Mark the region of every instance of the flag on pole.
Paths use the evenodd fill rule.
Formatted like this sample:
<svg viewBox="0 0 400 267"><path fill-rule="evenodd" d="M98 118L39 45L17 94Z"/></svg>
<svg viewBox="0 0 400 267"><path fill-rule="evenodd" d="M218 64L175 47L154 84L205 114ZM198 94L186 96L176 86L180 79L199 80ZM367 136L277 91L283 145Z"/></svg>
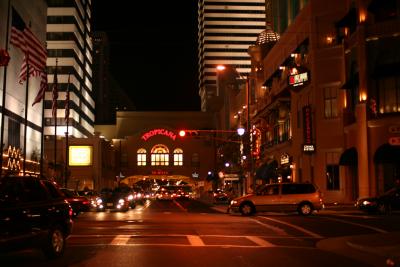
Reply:
<svg viewBox="0 0 400 267"><path fill-rule="evenodd" d="M39 40L26 25L25 23L16 10L12 7L12 22L10 43L21 50L24 54L24 58L21 67L19 77L19 83L21 84L25 81L30 77L39 77L40 75L41 81L39 91L37 95L33 104L37 103L37 99L41 100L40 95L44 96L44 92L42 88L47 89L47 75L44 75L45 71L47 57L47 53L46 49ZM27 74L28 64L29 66L29 74Z"/></svg>
<svg viewBox="0 0 400 267"><path fill-rule="evenodd" d="M57 69L57 59L56 61L56 65L54 75L53 85L52 92L52 115L56 120L57 116L57 104L58 94L58 90L57 85L58 87Z"/></svg>
<svg viewBox="0 0 400 267"><path fill-rule="evenodd" d="M68 76L68 83L66 92L65 109L65 121L68 122L69 118L69 108L70 94L69 90L70 84L70 73Z"/></svg>
<svg viewBox="0 0 400 267"><path fill-rule="evenodd" d="M39 91L32 104L33 107L36 103L38 103L43 99L45 95L45 91L47 90L48 86L47 79L47 75L46 71L42 71L44 72L41 72L41 80L40 87Z"/></svg>

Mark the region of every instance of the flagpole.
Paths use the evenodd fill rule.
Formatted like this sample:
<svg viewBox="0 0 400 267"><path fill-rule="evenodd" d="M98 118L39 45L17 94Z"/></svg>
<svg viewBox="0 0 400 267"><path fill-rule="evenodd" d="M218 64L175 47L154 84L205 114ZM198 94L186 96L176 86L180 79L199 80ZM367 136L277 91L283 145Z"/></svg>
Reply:
<svg viewBox="0 0 400 267"><path fill-rule="evenodd" d="M25 109L24 128L24 142L23 153L24 157L23 168L23 175L25 175L26 171L26 155L27 151L26 147L27 139L27 127L28 121L27 117L28 113L28 96L29 78L29 59L29 54L26 54L26 60L27 68L26 72L27 76L26 81L26 86L25 105Z"/></svg>
<svg viewBox="0 0 400 267"><path fill-rule="evenodd" d="M69 126L69 98L70 76L70 72L68 78L68 83L66 93L66 97L65 110L66 130L66 134L65 132L66 137L65 162L65 176L64 174L65 180L64 179L65 184L65 187L67 187L68 173L68 167L69 149L69 141L68 143L69 134L68 130Z"/></svg>
<svg viewBox="0 0 400 267"><path fill-rule="evenodd" d="M57 106L57 100L56 100L53 95L53 100L52 107L54 122L54 178L56 178L56 166L57 148ZM56 59L56 64L53 81L53 91L58 89L57 88L58 84L57 75L58 59ZM54 109L53 105L55 105L55 112L54 112L53 108ZM54 88L55 86L55 90Z"/></svg>
<svg viewBox="0 0 400 267"><path fill-rule="evenodd" d="M7 66L4 66L3 83L2 105L1 116L1 127L0 132L1 130L0 136L1 134L0 141L1 154L0 159L0 179L1 179L3 172L3 157L4 143L3 145L4 139L4 124L5 112L6 108L5 107L6 91L7 71ZM5 50L8 51L9 33L9 29L10 9L10 1L12 0L9 0L8 3L7 25L6 28L6 39Z"/></svg>
<svg viewBox="0 0 400 267"><path fill-rule="evenodd" d="M45 100L43 95L42 104L42 119L41 136L41 148L40 165L40 177L43 178L43 166L44 148L44 114L44 110L45 105L44 102Z"/></svg>

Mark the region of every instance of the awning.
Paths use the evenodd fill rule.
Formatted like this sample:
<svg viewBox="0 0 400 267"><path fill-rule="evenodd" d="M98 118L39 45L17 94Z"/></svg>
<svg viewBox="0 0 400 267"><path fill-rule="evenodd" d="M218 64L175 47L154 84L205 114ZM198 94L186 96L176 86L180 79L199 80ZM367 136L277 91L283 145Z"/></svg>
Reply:
<svg viewBox="0 0 400 267"><path fill-rule="evenodd" d="M354 88L359 84L358 73L357 73L353 75L339 88L342 89L350 89Z"/></svg>
<svg viewBox="0 0 400 267"><path fill-rule="evenodd" d="M351 8L348 12L342 19L335 23L336 27L344 27L352 25L355 25L357 22L357 12L356 8Z"/></svg>
<svg viewBox="0 0 400 267"><path fill-rule="evenodd" d="M353 148L346 149L342 154L339 161L339 165L352 166L357 166L358 162L358 154L356 148L352 147Z"/></svg>
<svg viewBox="0 0 400 267"><path fill-rule="evenodd" d="M400 146L396 146L388 144L384 144L377 149L374 155L374 162L377 164L382 164L386 163L393 164L400 164Z"/></svg>

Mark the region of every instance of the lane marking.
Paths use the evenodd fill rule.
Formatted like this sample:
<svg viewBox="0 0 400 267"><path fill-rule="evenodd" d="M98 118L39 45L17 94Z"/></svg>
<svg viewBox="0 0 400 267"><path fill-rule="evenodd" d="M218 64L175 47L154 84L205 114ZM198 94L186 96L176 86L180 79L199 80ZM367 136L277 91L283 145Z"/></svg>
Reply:
<svg viewBox="0 0 400 267"><path fill-rule="evenodd" d="M307 234L315 238L321 239L324 238L324 237L318 234L308 230L302 227L289 223L288 223L284 221L274 219L267 217L256 216L259 218L263 218L262 219L273 221L282 224L286 225L297 230Z"/></svg>
<svg viewBox="0 0 400 267"><path fill-rule="evenodd" d="M205 246L204 242L203 241L199 236L192 235L188 235L186 236L191 246Z"/></svg>
<svg viewBox="0 0 400 267"><path fill-rule="evenodd" d="M141 244L135 244L131 243L129 244L125 244L120 246L130 247L149 246L159 246L166 247L164 246L175 247L201 247L203 246L193 246L189 244L173 244L163 243ZM259 246L237 245L205 245L204 247L225 248L237 248L258 249L265 249L267 248L263 246ZM299 250L297 249L316 250L319 249L315 247L299 246L288 246L280 245L278 246L274 246L273 248L277 248L294 249ZM110 246L110 244L68 244L68 247L99 247ZM272 248L273 247L266 247L268 248Z"/></svg>
<svg viewBox="0 0 400 267"><path fill-rule="evenodd" d="M380 233L388 233L388 231L375 227L358 223L350 222L344 220L323 216L324 219L335 221L343 223L357 226L373 230Z"/></svg>
<svg viewBox="0 0 400 267"><path fill-rule="evenodd" d="M118 235L121 237L133 238L136 237L186 237L189 235L183 234L149 234L145 235L137 234L131 234L129 235ZM78 234L74 234L76 235L71 235L67 238L97 238L112 237L116 237L116 235L114 234L105 234L101 235L97 234L91 235L84 234L80 235ZM201 234L203 235L197 235L200 237L208 237L227 238L245 238L248 236L238 235L205 235ZM255 236L259 238L280 239L296 239L300 238L297 236L267 236L263 235L265 236ZM305 236L307 237L300 237L303 239L312 238L314 237L309 237Z"/></svg>
<svg viewBox="0 0 400 267"><path fill-rule="evenodd" d="M246 238L253 242L261 247L274 247L276 246L271 243L259 237L255 236L246 236Z"/></svg>
<svg viewBox="0 0 400 267"><path fill-rule="evenodd" d="M264 227L269 229L275 232L280 235L287 236L288 236L288 232L287 234L286 231L282 229L281 228L266 224L255 219L250 219L253 221L263 226ZM263 216L262 218L264 218Z"/></svg>
<svg viewBox="0 0 400 267"><path fill-rule="evenodd" d="M186 209L180 204L175 200L173 200L173 203L179 207L179 208L185 212L187 212L187 209Z"/></svg>
<svg viewBox="0 0 400 267"><path fill-rule="evenodd" d="M111 241L110 245L126 245L131 236L123 235L118 235Z"/></svg>

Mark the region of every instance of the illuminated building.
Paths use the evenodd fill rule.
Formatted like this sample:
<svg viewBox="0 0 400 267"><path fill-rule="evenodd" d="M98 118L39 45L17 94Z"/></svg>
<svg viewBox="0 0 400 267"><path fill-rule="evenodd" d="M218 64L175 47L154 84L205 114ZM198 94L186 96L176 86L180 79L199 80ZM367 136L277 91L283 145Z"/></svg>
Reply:
<svg viewBox="0 0 400 267"><path fill-rule="evenodd" d="M251 67L250 58L247 52L249 45L253 44L260 32L265 29L265 1L261 0L251 0L238 2L233 0L224 1L200 0L199 3L198 21L199 25L198 40L199 68L199 93L201 100L201 111L210 111L211 107L212 98L218 96L217 88L216 84L217 76L215 69L218 64L235 66L240 73L245 74L249 73Z"/></svg>
<svg viewBox="0 0 400 267"><path fill-rule="evenodd" d="M253 60L252 76L255 80L254 97L250 106L251 124L261 132L260 158L256 161L259 173L270 171L267 166L273 166L274 171L260 178L266 181L313 182L321 189L327 202L352 202L359 197L380 194L393 185L395 180L400 178L399 86L399 46L400 38L399 19L400 15L395 0L385 5L380 1L272 1L272 28L279 33L280 39L262 58L262 67L254 64L260 61ZM293 14L293 4L299 4L297 13Z"/></svg>
<svg viewBox="0 0 400 267"><path fill-rule="evenodd" d="M0 122L2 131L3 144L1 149L2 153L2 168L3 172L18 174L23 172L24 168L27 174L39 174L39 162L41 150L42 124L42 102L31 106L38 92L40 84L40 77L34 76L30 77L27 88L27 82L19 83L19 76L24 57L24 53L17 47L10 43L12 27L13 26L12 19L19 17L23 24L30 29L32 33L44 48L46 43L46 0L35 1L35 8L31 9L31 1L11 1L11 6L9 1L0 1L0 38L0 50L6 50L10 56L10 60L7 66L0 66L0 77L1 111L2 118ZM24 167L24 159L26 159L26 164Z"/></svg>
<svg viewBox="0 0 400 267"><path fill-rule="evenodd" d="M45 100L45 126L44 133L46 137L51 138L54 136L55 121L52 117L52 96L51 89L53 85L56 60L58 60L58 90L57 113L57 136L63 136L67 130L64 111L67 87L68 85L68 75L71 74L70 81L70 104L69 135L78 138L92 136L94 132L95 112L95 103L92 88L92 60L93 48L91 34L92 30L91 21L91 0L64 1L48 0L47 21L48 77L49 86L50 90L46 93Z"/></svg>

